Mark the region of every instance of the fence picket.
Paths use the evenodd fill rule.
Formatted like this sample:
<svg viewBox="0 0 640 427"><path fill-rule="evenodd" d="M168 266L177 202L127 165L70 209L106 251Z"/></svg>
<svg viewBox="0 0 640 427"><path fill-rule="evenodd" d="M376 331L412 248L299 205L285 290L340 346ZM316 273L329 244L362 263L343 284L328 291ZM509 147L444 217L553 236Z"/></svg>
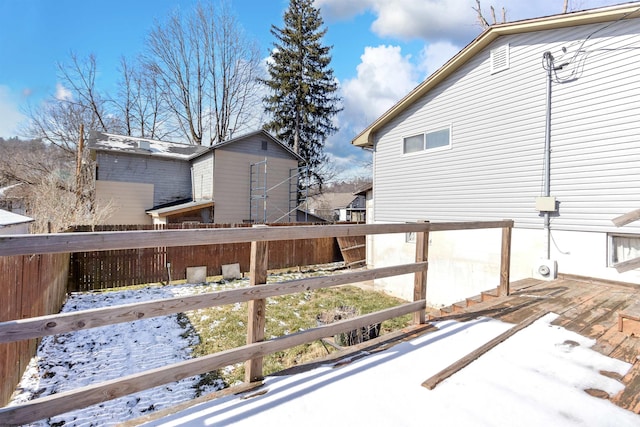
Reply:
<svg viewBox="0 0 640 427"><path fill-rule="evenodd" d="M69 284L69 291L91 291L139 284L164 282L168 280L167 262L171 263L171 280L185 280L187 267L207 266L207 276L218 276L222 274L221 265L239 263L242 272L248 272L250 267L250 242L211 245L160 247L136 249L78 252L72 254ZM273 241L269 246L269 269L276 269L299 266L330 263L342 260L335 237L313 239ZM159 229L159 226L98 226L94 229L87 227L73 227L73 232L150 230ZM170 224L164 229L225 228L231 228L228 224Z"/></svg>

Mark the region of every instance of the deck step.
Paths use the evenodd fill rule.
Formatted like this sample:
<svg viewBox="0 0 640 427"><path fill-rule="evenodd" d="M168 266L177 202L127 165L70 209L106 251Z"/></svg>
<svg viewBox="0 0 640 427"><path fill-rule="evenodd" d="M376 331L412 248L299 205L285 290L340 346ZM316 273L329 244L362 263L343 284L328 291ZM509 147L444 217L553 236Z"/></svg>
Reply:
<svg viewBox="0 0 640 427"><path fill-rule="evenodd" d="M454 312L452 307L450 306L446 306L448 307L444 307L440 308L440 315L442 316L446 316L451 314Z"/></svg>
<svg viewBox="0 0 640 427"><path fill-rule="evenodd" d="M482 302L482 297L481 295L477 295L472 297L466 298L466 303L467 307L470 307L476 304L478 304Z"/></svg>
<svg viewBox="0 0 640 427"><path fill-rule="evenodd" d="M464 301L454 303L451 307L453 312L453 313L457 313L461 312L466 309L468 305L467 304L466 300Z"/></svg>
<svg viewBox="0 0 640 427"><path fill-rule="evenodd" d="M490 290L481 292L481 302L490 301L499 297L499 293L498 288Z"/></svg>

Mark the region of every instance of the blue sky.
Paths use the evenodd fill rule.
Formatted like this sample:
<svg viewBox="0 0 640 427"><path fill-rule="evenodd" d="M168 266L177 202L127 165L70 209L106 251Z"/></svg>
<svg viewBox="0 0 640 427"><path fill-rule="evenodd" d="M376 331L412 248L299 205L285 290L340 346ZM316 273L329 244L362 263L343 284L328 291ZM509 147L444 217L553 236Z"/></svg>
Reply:
<svg viewBox="0 0 640 427"><path fill-rule="evenodd" d="M350 145L351 139L365 127L480 33L473 8L476 0L316 0L316 6L320 7L328 30L325 43L333 46L333 67L340 84L344 110L336 119L341 130L327 142L326 150L338 170L350 169L353 174L365 175L368 156ZM190 9L197 0L0 0L0 136L6 137L18 135L27 105L37 105L45 98L55 95L59 83L56 64L67 61L72 50L81 58L91 53L96 55L99 70L98 85L105 91L111 91L118 77L118 62L122 56L132 58L143 51L145 37L156 20L163 21L169 13L177 8ZM288 0L229 0L246 32L257 39L266 59L274 40L269 31L271 24L282 26L282 15L288 4ZM506 9L509 21L560 13L564 0L485 0L481 2L487 18L490 5ZM606 0L570 0L570 10L578 10L620 3Z"/></svg>

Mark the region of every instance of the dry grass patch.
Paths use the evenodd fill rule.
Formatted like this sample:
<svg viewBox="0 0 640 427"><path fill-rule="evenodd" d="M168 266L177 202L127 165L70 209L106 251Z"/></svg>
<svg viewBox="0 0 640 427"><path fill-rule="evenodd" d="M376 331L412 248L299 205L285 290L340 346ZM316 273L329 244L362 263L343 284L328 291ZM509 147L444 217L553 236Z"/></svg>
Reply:
<svg viewBox="0 0 640 427"><path fill-rule="evenodd" d="M359 314L366 314L399 305L404 301L378 292L368 291L352 286L342 286L271 298L266 300L266 318L265 337L269 339L311 328L317 327L317 316L344 306L354 306ZM193 348L193 356L198 357L244 345L246 341L247 303L238 303L233 305L229 305L194 311L186 314L200 339L200 343ZM268 374L322 357L334 349L324 346L321 342L317 341L266 356L264 360L264 375ZM224 369L218 374L229 386L244 381L244 366L239 364ZM412 318L407 315L402 317L383 322L380 335L407 326Z"/></svg>

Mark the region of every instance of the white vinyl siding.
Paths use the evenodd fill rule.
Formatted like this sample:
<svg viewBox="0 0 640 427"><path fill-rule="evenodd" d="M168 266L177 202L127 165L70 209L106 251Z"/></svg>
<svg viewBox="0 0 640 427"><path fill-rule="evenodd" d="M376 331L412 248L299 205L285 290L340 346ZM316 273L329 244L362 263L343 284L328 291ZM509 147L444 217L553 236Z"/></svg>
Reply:
<svg viewBox="0 0 640 427"><path fill-rule="evenodd" d="M375 221L458 221L514 219L517 227L542 228L544 220L535 209L535 197L542 195L545 128L546 72L541 66L543 53L550 50L556 58L561 58L563 45L568 47L567 57L579 48L587 52L575 67L566 67L558 76L575 70L577 79L561 83L554 82L552 87L551 156L551 193L559 201L559 213L551 217L552 229L581 231L613 231L612 218L640 207L640 76L637 72L637 50L627 48L640 45L639 20L616 22L603 30L603 24L501 37L477 55L375 134L374 177ZM406 136L417 135L444 122L455 123L455 141L450 150L435 150L428 155L404 156L398 146ZM489 74L490 50L509 43L509 69L495 74ZM639 233L639 221L625 226L625 232Z"/></svg>
<svg viewBox="0 0 640 427"><path fill-rule="evenodd" d="M213 152L210 151L205 154L193 160L192 165L193 193L194 200L201 200L205 199L210 200L213 198L213 164L214 166L213 157L214 157Z"/></svg>

